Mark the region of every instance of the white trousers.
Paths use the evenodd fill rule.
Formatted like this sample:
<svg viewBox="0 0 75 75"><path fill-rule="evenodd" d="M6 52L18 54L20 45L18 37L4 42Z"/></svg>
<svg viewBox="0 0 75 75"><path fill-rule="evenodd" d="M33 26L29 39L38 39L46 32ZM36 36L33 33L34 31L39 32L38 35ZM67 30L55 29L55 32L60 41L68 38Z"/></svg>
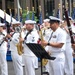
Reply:
<svg viewBox="0 0 75 75"><path fill-rule="evenodd" d="M35 56L24 56L25 64L25 72L26 74L24 75L35 75L35 70L36 66L35 65Z"/></svg>
<svg viewBox="0 0 75 75"><path fill-rule="evenodd" d="M38 68L38 59L35 55L34 59L35 57L34 63L35 61L35 68Z"/></svg>
<svg viewBox="0 0 75 75"><path fill-rule="evenodd" d="M24 55L22 53L22 66L26 66L24 64Z"/></svg>
<svg viewBox="0 0 75 75"><path fill-rule="evenodd" d="M0 50L0 63L1 71L1 75L8 75L8 69L7 65L6 56L7 50L3 51L5 50Z"/></svg>
<svg viewBox="0 0 75 75"><path fill-rule="evenodd" d="M15 73L15 75L23 75L23 71L22 62L22 56L17 54L18 53L12 52L11 51L12 62L13 60L13 65Z"/></svg>
<svg viewBox="0 0 75 75"><path fill-rule="evenodd" d="M73 59L72 52L72 48L68 46L67 47L65 53L65 74L68 75L73 75Z"/></svg>
<svg viewBox="0 0 75 75"><path fill-rule="evenodd" d="M49 75L64 75L64 68L65 58L57 58L54 60L49 60Z"/></svg>

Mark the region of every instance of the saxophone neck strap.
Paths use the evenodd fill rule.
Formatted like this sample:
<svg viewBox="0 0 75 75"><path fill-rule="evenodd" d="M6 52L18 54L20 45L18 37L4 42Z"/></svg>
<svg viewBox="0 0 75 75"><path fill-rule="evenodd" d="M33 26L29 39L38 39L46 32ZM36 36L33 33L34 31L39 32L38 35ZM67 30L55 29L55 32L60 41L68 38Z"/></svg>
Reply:
<svg viewBox="0 0 75 75"><path fill-rule="evenodd" d="M29 31L24 38L26 40L28 35L33 31L33 29Z"/></svg>
<svg viewBox="0 0 75 75"><path fill-rule="evenodd" d="M53 32L52 32L50 37L49 38L48 42L51 40Z"/></svg>

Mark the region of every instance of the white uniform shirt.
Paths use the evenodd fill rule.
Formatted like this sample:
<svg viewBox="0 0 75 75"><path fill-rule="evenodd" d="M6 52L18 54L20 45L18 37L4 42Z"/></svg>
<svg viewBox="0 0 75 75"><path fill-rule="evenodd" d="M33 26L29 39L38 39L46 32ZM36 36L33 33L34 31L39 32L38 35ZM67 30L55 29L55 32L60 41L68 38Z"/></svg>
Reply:
<svg viewBox="0 0 75 75"><path fill-rule="evenodd" d="M24 55L31 56L35 56L33 52L29 49L25 43L37 43L39 38L39 36L37 30L33 29L33 31L28 35L26 41L25 39L24 48Z"/></svg>
<svg viewBox="0 0 75 75"><path fill-rule="evenodd" d="M69 33L65 31L66 33L66 51L69 49L68 53L69 51L73 52L73 50L71 46L71 38ZM66 27L67 27L67 26L66 25Z"/></svg>
<svg viewBox="0 0 75 75"><path fill-rule="evenodd" d="M5 40L0 47L0 50L7 50L7 42ZM7 34L8 33L4 30L2 33L4 34L2 35L0 35L0 44L3 40L3 39Z"/></svg>
<svg viewBox="0 0 75 75"><path fill-rule="evenodd" d="M50 46L49 45L49 49L51 52L51 56L60 57L64 57L62 56L63 54L64 49L65 51L66 39L66 33L59 27L54 33L53 31L52 37L50 41L50 42L63 43L64 43L63 47L62 48L58 48Z"/></svg>
<svg viewBox="0 0 75 75"><path fill-rule="evenodd" d="M48 41L50 36L50 33L53 31L50 29L51 28L47 29L45 31L43 30L42 32L44 35L43 34L44 40Z"/></svg>
<svg viewBox="0 0 75 75"><path fill-rule="evenodd" d="M50 40L50 38L52 34L53 30L49 29L47 29L45 30L44 41L45 39L48 43ZM46 46L45 49L47 51L49 46Z"/></svg>
<svg viewBox="0 0 75 75"><path fill-rule="evenodd" d="M75 28L74 24L71 24L72 32L75 33Z"/></svg>
<svg viewBox="0 0 75 75"><path fill-rule="evenodd" d="M71 43L70 33L69 35L69 33L65 31L66 33L66 40L67 38L66 43ZM68 29L67 25L66 28Z"/></svg>
<svg viewBox="0 0 75 75"><path fill-rule="evenodd" d="M19 42L20 33L14 33L14 34L10 42L10 50L13 51L17 52L17 49L16 44L20 43Z"/></svg>
<svg viewBox="0 0 75 75"><path fill-rule="evenodd" d="M71 41L70 35L63 27L64 32L65 30L66 36L66 43L70 43ZM65 28L69 29L68 28L67 25Z"/></svg>

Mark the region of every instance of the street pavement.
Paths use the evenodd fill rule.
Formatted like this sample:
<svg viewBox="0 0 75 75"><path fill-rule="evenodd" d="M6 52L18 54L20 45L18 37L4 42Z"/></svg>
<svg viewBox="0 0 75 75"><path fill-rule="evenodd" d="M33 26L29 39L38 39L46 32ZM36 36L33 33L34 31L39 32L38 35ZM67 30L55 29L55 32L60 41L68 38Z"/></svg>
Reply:
<svg viewBox="0 0 75 75"><path fill-rule="evenodd" d="M12 61L8 61L8 75L16 75L14 73L13 62ZM39 67L36 71L36 75L41 75L41 68ZM40 67L40 62L39 65ZM25 73L23 74L25 75ZM24 68L24 70L25 70L25 69Z"/></svg>
<svg viewBox="0 0 75 75"><path fill-rule="evenodd" d="M8 75L15 75L14 72L13 66L13 62L12 61L8 61ZM41 75L41 73L40 62L39 63L39 67L36 71L36 75ZM48 74L44 74L42 75L46 75ZM74 66L75 68L75 63ZM25 73L23 74L25 75ZM73 74L75 75L75 73ZM75 72L75 69L74 70ZM0 75L1 75L1 74L0 73Z"/></svg>

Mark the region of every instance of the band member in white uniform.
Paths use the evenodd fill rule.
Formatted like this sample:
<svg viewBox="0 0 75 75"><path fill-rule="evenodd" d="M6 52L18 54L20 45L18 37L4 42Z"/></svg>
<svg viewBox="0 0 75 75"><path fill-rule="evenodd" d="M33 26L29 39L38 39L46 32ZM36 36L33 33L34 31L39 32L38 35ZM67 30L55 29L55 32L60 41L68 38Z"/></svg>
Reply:
<svg viewBox="0 0 75 75"><path fill-rule="evenodd" d="M44 22L44 27L41 29L42 31L43 36L45 40L48 40L49 36L48 34L49 34L51 30L49 21L51 21L49 19L45 19L43 20Z"/></svg>
<svg viewBox="0 0 75 75"><path fill-rule="evenodd" d="M64 19L64 23L63 28L65 31L67 35L66 40L66 44L65 57L65 75L73 75L73 54L72 56L73 50L71 44L71 40L69 32L67 25L67 22L65 17ZM69 18L69 21L71 21L71 18Z"/></svg>
<svg viewBox="0 0 75 75"><path fill-rule="evenodd" d="M49 60L49 75L64 75L64 69L65 57L64 53L65 49L66 38L66 34L59 26L59 22L61 21L57 18L56 17L50 16L50 26L53 31L53 33L50 41L48 42L45 41L41 43L44 45L48 45L49 47L48 51L49 50L51 56L56 57L56 59L54 60Z"/></svg>
<svg viewBox="0 0 75 75"><path fill-rule="evenodd" d="M18 30L20 29L16 29L20 26L20 22L18 21L14 21L16 22L12 22L13 27L14 31L14 34L13 32L12 36L9 37L11 38L10 45L11 55L13 63L15 74L16 75L23 75L23 71L22 62L22 55L19 55L18 52L17 46L16 45L20 42L19 38L20 40L20 32Z"/></svg>
<svg viewBox="0 0 75 75"><path fill-rule="evenodd" d="M35 58L37 58L33 52L29 49L25 43L37 43L39 38L39 37L38 33L36 29L34 29L34 21L30 20L26 20L25 22L27 31L27 34L26 34L24 39L21 39L23 41L24 40L24 52L25 66L25 72L26 74L24 75L35 75L35 70L36 66L35 62L36 62Z"/></svg>
<svg viewBox="0 0 75 75"><path fill-rule="evenodd" d="M7 32L3 28L6 25L4 23L0 23L0 67L1 67L1 75L8 75L8 67L7 68L6 53L7 53L7 42L5 41L3 43L2 42L6 36L7 34ZM2 44L1 43L2 43Z"/></svg>
<svg viewBox="0 0 75 75"><path fill-rule="evenodd" d="M50 38L50 34L52 33L52 29L50 27L50 21L49 23L50 19L45 19L43 20L44 24L44 28L40 29L42 30L43 38L45 40L48 42ZM45 71L49 73L49 62L47 62L47 64L45 66ZM48 46L45 46L45 50L47 51L48 50Z"/></svg>

